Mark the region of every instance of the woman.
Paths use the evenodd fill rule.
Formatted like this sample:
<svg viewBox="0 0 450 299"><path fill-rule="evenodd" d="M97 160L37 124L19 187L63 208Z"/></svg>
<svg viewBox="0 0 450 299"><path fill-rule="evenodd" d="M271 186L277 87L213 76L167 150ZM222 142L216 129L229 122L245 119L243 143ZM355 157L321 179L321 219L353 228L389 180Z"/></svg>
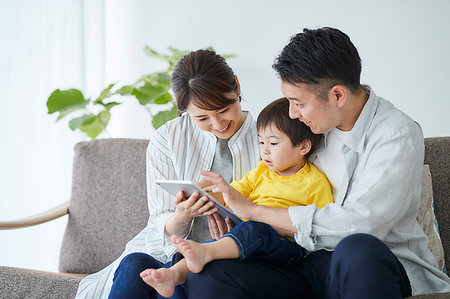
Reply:
<svg viewBox="0 0 450 299"><path fill-rule="evenodd" d="M179 111L181 115L160 128L150 140L147 151L147 178L148 204L150 215L147 227L128 243L124 253L113 263L99 272L86 277L80 284L76 298L107 298L110 293L110 298L149 298L155 293L139 276L140 271L149 268L169 267L176 249L167 239L173 234L200 241L211 239L207 234L209 229L212 238L217 239L230 229L231 223L226 223L215 213L216 209L202 198L198 199L195 194L185 200L181 191L174 199L155 184L156 179L200 180L199 170L210 170L219 173L229 181L241 179L245 173L254 168L259 160L259 147L255 123L249 113L241 110L241 100L239 83L231 68L226 64L225 60L213 51L207 50L198 50L188 54L177 63L171 80ZM173 297L184 298L183 288L179 287Z"/></svg>

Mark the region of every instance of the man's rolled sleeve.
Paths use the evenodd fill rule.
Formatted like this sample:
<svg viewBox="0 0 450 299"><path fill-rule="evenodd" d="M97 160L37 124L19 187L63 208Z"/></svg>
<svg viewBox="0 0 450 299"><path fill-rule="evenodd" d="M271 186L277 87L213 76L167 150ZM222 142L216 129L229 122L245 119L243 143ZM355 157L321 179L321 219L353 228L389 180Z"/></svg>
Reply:
<svg viewBox="0 0 450 299"><path fill-rule="evenodd" d="M288 208L289 215L294 227L297 229L297 233L294 234L294 238L297 243L304 248L309 251L315 250L316 241L316 237L312 234L312 223L314 215L317 209L315 204L306 206L292 206Z"/></svg>

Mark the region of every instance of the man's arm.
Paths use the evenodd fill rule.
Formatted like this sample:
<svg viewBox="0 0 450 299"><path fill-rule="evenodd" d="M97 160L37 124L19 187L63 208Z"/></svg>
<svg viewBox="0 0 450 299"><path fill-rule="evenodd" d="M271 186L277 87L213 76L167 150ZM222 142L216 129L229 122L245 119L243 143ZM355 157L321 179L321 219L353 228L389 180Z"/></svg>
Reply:
<svg viewBox="0 0 450 299"><path fill-rule="evenodd" d="M383 240L392 229L418 202L420 195L420 188L421 172L423 161L423 140L421 136L411 135L402 135L394 137L366 146L365 150L370 152L363 161L356 156L357 164L349 182L347 193L342 204L338 203L330 203L320 210L312 206L294 207L289 207L289 216L298 232L294 235L297 243L309 250L324 248L333 249L341 239L349 235L357 233L366 233L371 234Z"/></svg>

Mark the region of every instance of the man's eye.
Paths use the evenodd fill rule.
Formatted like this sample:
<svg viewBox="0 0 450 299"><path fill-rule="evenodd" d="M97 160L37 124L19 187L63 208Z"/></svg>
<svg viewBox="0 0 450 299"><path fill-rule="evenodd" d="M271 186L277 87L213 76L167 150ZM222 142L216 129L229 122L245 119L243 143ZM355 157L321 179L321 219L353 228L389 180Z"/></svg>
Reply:
<svg viewBox="0 0 450 299"><path fill-rule="evenodd" d="M207 118L200 118L202 119L198 119L198 121L202 121L200 122L207 120Z"/></svg>
<svg viewBox="0 0 450 299"><path fill-rule="evenodd" d="M304 106L301 104L296 104L295 103L296 107L302 108Z"/></svg>

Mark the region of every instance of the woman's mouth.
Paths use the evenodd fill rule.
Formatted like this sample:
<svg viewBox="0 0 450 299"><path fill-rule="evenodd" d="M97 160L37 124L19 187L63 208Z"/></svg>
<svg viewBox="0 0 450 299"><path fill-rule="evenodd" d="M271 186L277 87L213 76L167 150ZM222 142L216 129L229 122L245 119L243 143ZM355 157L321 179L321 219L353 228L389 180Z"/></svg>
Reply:
<svg viewBox="0 0 450 299"><path fill-rule="evenodd" d="M230 121L227 126L226 126L223 128L216 130L218 129L213 130L221 134L227 133L231 126L231 121Z"/></svg>

